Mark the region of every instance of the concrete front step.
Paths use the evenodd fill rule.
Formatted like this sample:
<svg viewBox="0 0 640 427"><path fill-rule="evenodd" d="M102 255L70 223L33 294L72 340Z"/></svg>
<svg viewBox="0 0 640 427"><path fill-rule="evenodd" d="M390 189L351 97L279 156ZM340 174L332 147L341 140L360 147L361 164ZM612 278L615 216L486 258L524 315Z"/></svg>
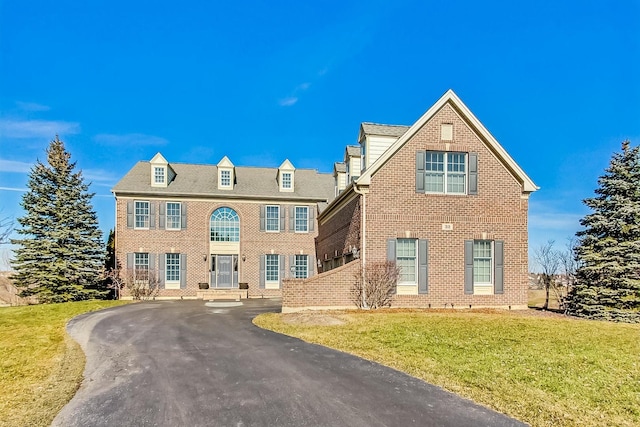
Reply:
<svg viewBox="0 0 640 427"><path fill-rule="evenodd" d="M244 289L209 289L207 290L203 290L197 291L197 298L205 300L234 300L238 301L241 299L248 299L248 290Z"/></svg>

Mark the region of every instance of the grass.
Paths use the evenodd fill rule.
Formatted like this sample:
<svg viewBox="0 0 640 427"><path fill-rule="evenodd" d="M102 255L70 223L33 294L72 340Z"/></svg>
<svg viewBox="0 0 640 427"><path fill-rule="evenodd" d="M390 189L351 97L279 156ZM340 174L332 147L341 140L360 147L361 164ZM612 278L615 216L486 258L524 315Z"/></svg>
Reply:
<svg viewBox="0 0 640 427"><path fill-rule="evenodd" d="M296 315L270 313L258 316L254 321L256 325L363 357L400 370L536 426L625 426L640 425L640 325L619 324L497 311L404 311L387 310L375 312L348 312L323 314L346 321L341 325L296 324Z"/></svg>
<svg viewBox="0 0 640 427"><path fill-rule="evenodd" d="M78 314L123 304L119 301L101 301L97 300L80 302L1 308L0 313L0 387L2 397L0 401L0 426L49 426L55 416L72 397L80 384L85 362L84 354L78 344L66 334L65 324Z"/></svg>
<svg viewBox="0 0 640 427"><path fill-rule="evenodd" d="M528 306L531 308L542 308L544 304L546 298L546 294L544 289L530 289L528 292ZM556 295L553 291L550 291L549 300L549 309L554 310L559 310L559 304Z"/></svg>

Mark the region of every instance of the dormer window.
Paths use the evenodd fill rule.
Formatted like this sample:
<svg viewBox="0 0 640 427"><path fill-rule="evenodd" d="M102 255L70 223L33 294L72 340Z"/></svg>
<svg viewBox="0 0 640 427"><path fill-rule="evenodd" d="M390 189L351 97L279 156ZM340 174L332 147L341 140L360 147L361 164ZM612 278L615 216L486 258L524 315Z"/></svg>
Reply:
<svg viewBox="0 0 640 427"><path fill-rule="evenodd" d="M157 184L165 184L165 179L166 175L164 167L156 167L158 166L154 167L154 183Z"/></svg>
<svg viewBox="0 0 640 427"><path fill-rule="evenodd" d="M229 187L231 184L231 171L227 170L221 170L220 173L221 180L220 181L220 185L224 187Z"/></svg>
<svg viewBox="0 0 640 427"><path fill-rule="evenodd" d="M229 159L225 156L217 165L218 171L218 189L222 189L227 190L233 189L234 184L235 180L234 171L234 166Z"/></svg>
<svg viewBox="0 0 640 427"><path fill-rule="evenodd" d="M172 180L176 177L176 175L172 168L168 163L161 153L157 153L150 161L150 185L153 187L167 187Z"/></svg>
<svg viewBox="0 0 640 427"><path fill-rule="evenodd" d="M291 175L293 175L289 172L286 172L282 174L282 188L285 189L291 189L292 187L292 180Z"/></svg>
<svg viewBox="0 0 640 427"><path fill-rule="evenodd" d="M284 192L293 192L295 187L295 168L289 160L285 160L278 169L278 174L277 179L279 187L279 191Z"/></svg>

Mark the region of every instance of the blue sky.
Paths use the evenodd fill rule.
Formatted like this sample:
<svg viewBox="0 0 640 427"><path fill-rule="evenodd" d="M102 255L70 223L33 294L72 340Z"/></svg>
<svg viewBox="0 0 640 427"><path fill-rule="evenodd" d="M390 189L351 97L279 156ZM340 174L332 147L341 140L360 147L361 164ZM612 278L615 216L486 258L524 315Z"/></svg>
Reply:
<svg viewBox="0 0 640 427"><path fill-rule="evenodd" d="M171 162L216 163L226 154L236 165L277 166L287 157L297 168L314 168L327 173L342 156L345 145L356 143L359 124L364 121L410 125L451 87L541 189L530 199L530 244L532 249L553 238L559 247L580 228L578 221L587 211L580 201L592 195L599 177L624 138L640 144L640 0L535 2L421 1L342 1L300 2L271 0L238 2L172 1L38 1L0 2L0 216L22 216L19 204L30 167L37 159L44 160L49 141L58 133L91 185L101 227L106 232L114 225L114 201L109 189L139 160L149 160L158 150Z"/></svg>

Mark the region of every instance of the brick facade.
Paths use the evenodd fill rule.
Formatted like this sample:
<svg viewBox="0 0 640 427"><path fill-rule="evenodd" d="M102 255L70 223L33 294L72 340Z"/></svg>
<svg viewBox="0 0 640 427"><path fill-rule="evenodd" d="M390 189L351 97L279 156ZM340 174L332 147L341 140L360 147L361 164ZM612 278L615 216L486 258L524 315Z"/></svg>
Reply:
<svg viewBox="0 0 640 427"><path fill-rule="evenodd" d="M239 217L240 238L232 253L238 258L238 283L248 283L248 297L283 297L283 311L317 308L355 307L350 293L359 265L388 260L391 244L401 238L416 241L416 253L429 255L416 260L416 279L413 285L399 284L391 305L398 307L494 307L525 308L527 303L528 267L527 227L528 197L537 188L456 96L450 90L412 127L404 127L369 124L368 128L380 133L377 141L396 141L334 200L331 176L306 170L295 171L296 189L285 193L273 179L277 171L264 168L237 168L237 181L228 192L221 191L216 182L218 174L213 166L170 164L158 155L175 175L163 188L150 185L150 163L140 162L116 187L116 257L125 271L133 253L154 254L152 270L162 269L160 261L162 254L174 253L187 255L182 289L161 289L158 298L196 298L201 283L211 284L211 260L213 254L230 254L211 243L210 224L212 213L221 206L233 209ZM465 194L433 194L417 191L416 164L426 152L465 153ZM469 263L464 250L474 240L490 241L493 251L500 246L499 257L493 252L491 269L504 271L487 286L469 289ZM181 202L186 212L186 227L177 231L163 229L159 219L161 202ZM132 228L130 203L136 200L150 202L156 215L152 227L142 230ZM279 289L265 289L260 286L265 276L262 260L265 254L281 255L279 273ZM285 213L284 229L278 232L261 231L264 220L261 207L278 204ZM311 220L308 233L290 231L292 220L290 208L294 206L308 206ZM307 254L310 279L293 279L291 256ZM477 188L471 189L471 156L477 160ZM328 204L321 213L317 208Z"/></svg>
<svg viewBox="0 0 640 427"><path fill-rule="evenodd" d="M281 296L281 289L259 289L259 259L261 255L268 254L285 255L285 269L287 277L291 274L288 256L298 254L305 254L309 256L309 267L312 273L316 272L315 243L317 228L307 233L298 233L289 231L289 207L306 205L311 209L316 209L315 205L296 203L279 203L286 211L285 231L277 232L260 231L260 206L274 203L258 202L211 200L195 200L187 198L158 198L140 197L132 198L118 197L116 201L116 256L123 269L127 267L127 254L138 252L155 254L172 253L187 254L186 289L160 289L158 297L169 297L182 298L195 297L200 283L210 283L210 219L213 212L220 207L228 207L236 211L240 220L240 231L238 276L239 282L249 284L249 297L258 297ZM131 200L143 200L156 204L156 213L160 201L180 201L187 210L187 227L178 231L159 229L158 214L155 220L155 229L141 230L127 227L127 203ZM158 269L159 255L151 269ZM123 297L129 296L125 288Z"/></svg>
<svg viewBox="0 0 640 427"><path fill-rule="evenodd" d="M526 308L528 279L528 234L527 230L528 196L523 190L523 184L490 147L491 145L451 103L446 103L391 156L371 177L370 182L361 195L348 188L320 218L320 230L317 242L318 257L345 254L354 244L362 251L362 233L366 241L365 253L351 263L358 266L365 257L367 263L387 260L387 240L401 238L428 240L428 293L419 295L417 285L413 288L400 285L391 305L397 307L441 307L457 308L484 307ZM476 195L427 194L416 192L416 155L418 151L478 153L478 190ZM493 293L489 295L466 294L464 290L465 274L464 242L473 239L504 242L504 293ZM331 282L330 271L314 279L301 283L286 283L283 295L283 310L298 310L304 307L326 306L323 302L329 298L316 290L317 284ZM330 285L336 306L355 305L345 296L354 278L339 276L341 281ZM441 141L441 124L451 124L453 128L453 140ZM305 284L313 282L313 295L304 295ZM364 229L361 220L362 210L366 214Z"/></svg>

